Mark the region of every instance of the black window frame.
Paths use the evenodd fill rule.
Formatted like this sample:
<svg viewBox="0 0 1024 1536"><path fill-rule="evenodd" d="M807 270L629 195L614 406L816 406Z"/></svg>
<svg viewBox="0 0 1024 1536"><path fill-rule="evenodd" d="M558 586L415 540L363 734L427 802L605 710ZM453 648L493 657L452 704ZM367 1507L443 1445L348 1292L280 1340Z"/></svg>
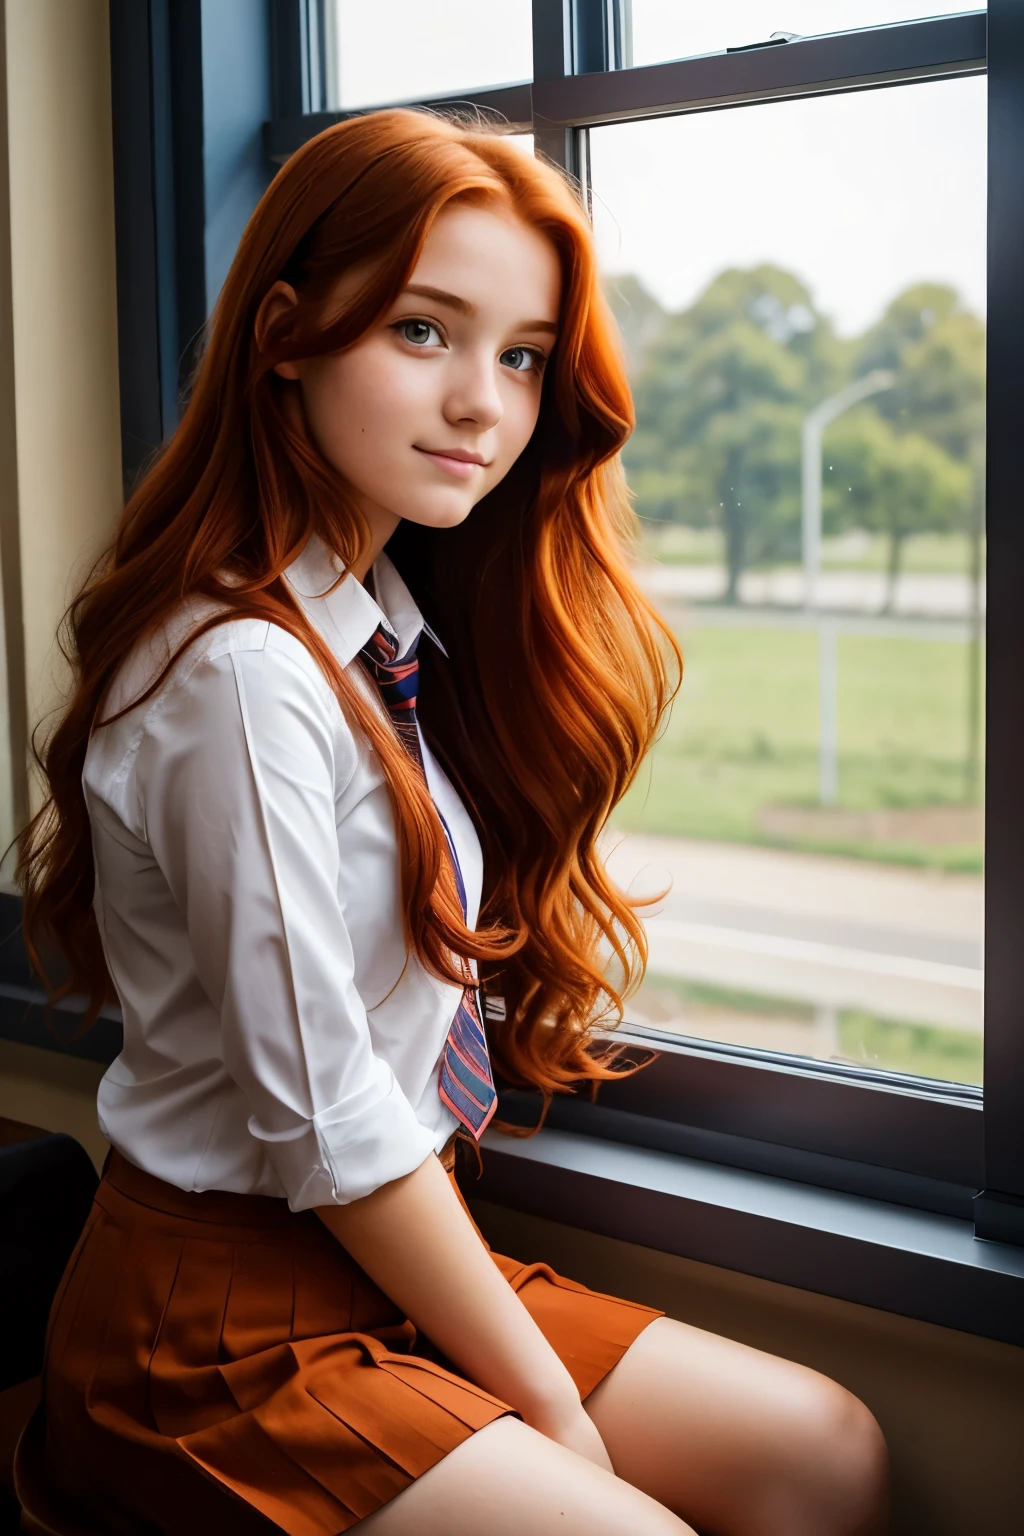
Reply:
<svg viewBox="0 0 1024 1536"><path fill-rule="evenodd" d="M1024 247L1024 195L1016 169L1024 157L1024 12L1010 0L978 10L631 67L630 0L532 0L534 79L401 103L436 109L473 107L534 135L537 150L575 175L589 195L587 130L596 125L989 73L988 615L984 1090L703 1041L624 1026L613 1034L641 1054L656 1047L657 1059L634 1077L602 1086L595 1102L576 1096L554 1100L546 1124L636 1146L664 1149L973 1220L977 1236L1024 1244L1024 971L1017 962L1014 935L1024 927L1024 813L1016 787L1024 781L1024 733L1014 709L1014 658L1022 654L1020 603L1013 598L1014 573L1024 568L1013 496L1013 359L1024 343L1024 292L1013 255ZM323 127L375 108L333 111L309 87L325 70L293 65L293 79L264 135L268 159L278 164ZM276 24L322 40L325 0L280 0ZM537 1121L537 1097L511 1089L502 1094L503 1113L525 1125Z"/></svg>

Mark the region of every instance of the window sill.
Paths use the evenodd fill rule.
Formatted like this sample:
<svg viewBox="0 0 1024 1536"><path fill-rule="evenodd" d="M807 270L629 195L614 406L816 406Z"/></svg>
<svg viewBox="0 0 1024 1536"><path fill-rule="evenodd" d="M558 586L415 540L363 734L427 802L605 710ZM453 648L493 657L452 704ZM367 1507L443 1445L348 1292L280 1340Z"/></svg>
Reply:
<svg viewBox="0 0 1024 1536"><path fill-rule="evenodd" d="M492 1131L485 1133L482 1177L466 1176L465 1194L590 1232L1017 1345L1024 1345L1024 1249L976 1238L970 1221L648 1148L634 1147L575 1132L545 1128L528 1140Z"/></svg>

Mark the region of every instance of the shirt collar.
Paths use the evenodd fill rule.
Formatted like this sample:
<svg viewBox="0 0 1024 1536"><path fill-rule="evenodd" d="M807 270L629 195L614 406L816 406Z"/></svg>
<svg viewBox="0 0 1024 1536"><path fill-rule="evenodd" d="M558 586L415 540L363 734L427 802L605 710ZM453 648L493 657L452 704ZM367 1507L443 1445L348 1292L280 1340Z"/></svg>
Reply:
<svg viewBox="0 0 1024 1536"><path fill-rule="evenodd" d="M371 566L380 606L351 572L339 579L344 568L340 560L315 533L287 568L284 575L308 618L321 633L342 666L348 666L384 618L399 637L399 656L403 656L422 632L447 656L444 646L423 617L400 573L383 550Z"/></svg>

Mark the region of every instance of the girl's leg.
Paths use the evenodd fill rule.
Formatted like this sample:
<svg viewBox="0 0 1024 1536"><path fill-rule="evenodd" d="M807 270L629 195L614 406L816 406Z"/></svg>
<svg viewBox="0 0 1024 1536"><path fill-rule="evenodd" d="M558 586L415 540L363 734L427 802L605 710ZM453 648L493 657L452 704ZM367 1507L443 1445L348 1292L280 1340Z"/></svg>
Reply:
<svg viewBox="0 0 1024 1536"><path fill-rule="evenodd" d="M353 1528L362 1536L508 1536L665 1536L695 1536L690 1527L642 1491L526 1426L520 1419L504 1417L479 1430L397 1496Z"/></svg>
<svg viewBox="0 0 1024 1536"><path fill-rule="evenodd" d="M886 1530L887 1454L881 1431L867 1408L838 1384L809 1369L668 1318L655 1319L584 1403L601 1433L618 1477L636 1486L710 1536L878 1536Z"/></svg>

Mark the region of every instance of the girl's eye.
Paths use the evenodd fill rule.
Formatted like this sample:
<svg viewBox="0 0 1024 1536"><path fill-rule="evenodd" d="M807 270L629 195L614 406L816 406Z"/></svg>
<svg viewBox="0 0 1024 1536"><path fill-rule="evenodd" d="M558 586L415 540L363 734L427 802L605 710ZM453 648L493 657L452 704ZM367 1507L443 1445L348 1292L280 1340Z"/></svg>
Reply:
<svg viewBox="0 0 1024 1536"><path fill-rule="evenodd" d="M397 328L405 340L416 346L425 346L439 343L441 338L436 326L423 320L413 319L400 322Z"/></svg>
<svg viewBox="0 0 1024 1536"><path fill-rule="evenodd" d="M542 360L536 352L523 347L512 347L501 354L500 362L514 371L538 371L542 365Z"/></svg>

